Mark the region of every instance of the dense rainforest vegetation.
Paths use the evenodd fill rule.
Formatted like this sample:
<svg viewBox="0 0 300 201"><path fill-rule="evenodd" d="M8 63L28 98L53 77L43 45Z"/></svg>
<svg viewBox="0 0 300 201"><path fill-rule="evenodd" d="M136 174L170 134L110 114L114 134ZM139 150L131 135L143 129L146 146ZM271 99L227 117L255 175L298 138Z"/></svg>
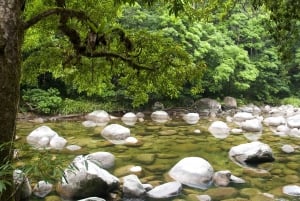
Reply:
<svg viewBox="0 0 300 201"><path fill-rule="evenodd" d="M244 102L258 102L262 104L279 104L282 99L299 96L298 88L300 53L299 39L291 44L286 41L279 42L271 31L275 27L270 22L271 14L263 7L255 8L246 1L241 1L231 8L229 13L216 9L209 19L197 20L188 15L180 15L171 14L168 5L156 3L149 7L137 3L124 5L116 7L113 1L104 1L100 4L93 2L97 9L85 5L91 17L102 22L97 31L99 33L97 38L91 33L85 42L91 43L89 48L93 49L93 43L101 43L100 48L107 48L119 53L129 47L131 56L136 57L135 62L142 64L144 68L129 68L125 66L132 65L116 58L79 57L69 43L69 38L61 33L61 30L54 30L57 23L57 17L53 16L37 24L26 32L22 53L23 58L22 71L22 96L21 109L43 113L62 113L87 112L99 107L109 110L127 110L133 107L148 107L156 101L160 101L169 106L188 106L192 101L202 97L216 98L221 100L226 96L232 96ZM45 7L44 3L32 1L31 6L27 10L25 17L29 17ZM83 36L87 34L81 23L71 19L69 24ZM65 6L75 8L83 6L80 2L72 1ZM284 47L287 55L285 60L282 53ZM124 42L121 47L115 40L120 40Z"/></svg>
<svg viewBox="0 0 300 201"><path fill-rule="evenodd" d="M275 104L287 97L299 97L298 87L300 76L298 69L300 60L299 37L300 1L240 0L207 0L203 1L187 0L93 0L86 1L72 0L0 0L0 156L1 165L0 200L14 200L10 164L13 153L13 143L15 138L16 116L19 111L19 100L21 100L21 111L24 109L46 114L59 113L87 112L97 107L112 109L120 109L146 107L156 101L160 101L167 105L178 105L183 106L201 97L222 98L226 96L233 96L244 101ZM99 103L108 103L108 105L96 105Z"/></svg>

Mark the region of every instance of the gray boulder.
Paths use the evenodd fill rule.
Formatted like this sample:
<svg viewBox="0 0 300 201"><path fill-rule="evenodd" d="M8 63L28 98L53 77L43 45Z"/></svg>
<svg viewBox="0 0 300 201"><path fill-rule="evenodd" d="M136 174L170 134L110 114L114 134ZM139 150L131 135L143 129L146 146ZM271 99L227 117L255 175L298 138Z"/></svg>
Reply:
<svg viewBox="0 0 300 201"><path fill-rule="evenodd" d="M241 166L246 166L251 165L249 166L254 166L260 163L266 162L270 162L274 161L272 150L269 145L263 143L258 141L254 141L254 142L242 144L232 147L229 152L229 156L231 160Z"/></svg>
<svg viewBox="0 0 300 201"><path fill-rule="evenodd" d="M50 183L46 181L40 181L34 186L33 190L33 194L38 197L43 198L47 195L52 191L53 185Z"/></svg>
<svg viewBox="0 0 300 201"><path fill-rule="evenodd" d="M192 106L192 109L199 113L201 115L208 115L212 113L216 114L222 111L221 106L221 104L217 101L213 99L207 98L203 98L196 101L195 102Z"/></svg>
<svg viewBox="0 0 300 201"><path fill-rule="evenodd" d="M221 186L225 187L229 185L229 183L233 182L234 183L245 183L245 180L242 179L231 174L232 173L228 170L221 170L223 171L218 171L214 173L213 178L213 183L217 186Z"/></svg>
<svg viewBox="0 0 300 201"><path fill-rule="evenodd" d="M223 101L224 103L224 108L227 109L236 109L237 107L237 102L235 98L228 96L226 96Z"/></svg>
<svg viewBox="0 0 300 201"><path fill-rule="evenodd" d="M13 171L13 179L15 186L16 191L15 194L15 200L18 201L28 200L32 193L32 189L29 181L25 174L22 171L18 169L17 169Z"/></svg>
<svg viewBox="0 0 300 201"><path fill-rule="evenodd" d="M261 132L263 129L263 127L260 120L256 119L252 119L248 120L245 120L245 121L241 123L241 128L246 131L251 132Z"/></svg>

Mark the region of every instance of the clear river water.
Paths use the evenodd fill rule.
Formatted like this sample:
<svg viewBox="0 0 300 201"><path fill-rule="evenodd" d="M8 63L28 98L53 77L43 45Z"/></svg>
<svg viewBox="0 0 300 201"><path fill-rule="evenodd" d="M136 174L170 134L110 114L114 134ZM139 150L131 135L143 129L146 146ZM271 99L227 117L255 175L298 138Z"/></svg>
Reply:
<svg viewBox="0 0 300 201"><path fill-rule="evenodd" d="M27 122L18 122L17 127L17 135L21 138L16 142L16 146L19 150L19 155L15 163L16 168L22 168L26 167L30 170L29 177L33 185L36 181L43 180L45 176L51 181L59 180L61 170L67 167L74 157L81 154L86 154L100 151L111 152L116 158L115 167L109 171L116 176L121 178L127 174L126 167L133 166L141 166L143 170L138 176L142 183L149 183L155 186L171 181L167 174L170 169L182 158L192 156L197 156L206 159L213 167L215 171L222 170L230 170L233 174L246 180L246 184L230 184L227 188L211 186L208 190L201 190L184 186L181 195L166 200L180 201L184 200L191 201L197 200L196 196L203 194L210 194L214 201L221 200L239 201L255 200L259 201L270 200L291 201L300 200L300 198L284 195L281 188L286 185L300 183L300 155L299 153L300 139L296 138L275 136L265 125L261 136L256 136L262 142L266 143L272 148L275 159L272 163L260 164L259 169L267 171L252 171L246 168L240 167L229 159L228 154L231 147L244 143L250 142L249 136L258 134L230 134L226 139L218 139L211 135L207 130L212 121L207 118L201 118L197 124L193 125L189 125L180 119L176 119L164 124L158 124L146 119L144 122L139 122L134 126L130 127L131 135L139 140L138 144L134 146L120 145L114 145L110 143L101 136L102 127L87 128L82 125L82 121L66 121L52 122L40 124ZM42 125L47 125L67 140L69 144L80 145L82 149L75 151L62 150L60 151L37 151L28 146L26 142L26 136L33 130ZM296 147L295 152L287 154L282 151L281 147L286 144ZM109 123L118 123L123 125L120 120L113 120ZM33 197L31 200L46 200ZM195 133L196 128L202 131L200 133ZM228 124L230 128L237 127L232 124ZM269 199L272 194L275 198ZM51 192L50 196L56 194Z"/></svg>

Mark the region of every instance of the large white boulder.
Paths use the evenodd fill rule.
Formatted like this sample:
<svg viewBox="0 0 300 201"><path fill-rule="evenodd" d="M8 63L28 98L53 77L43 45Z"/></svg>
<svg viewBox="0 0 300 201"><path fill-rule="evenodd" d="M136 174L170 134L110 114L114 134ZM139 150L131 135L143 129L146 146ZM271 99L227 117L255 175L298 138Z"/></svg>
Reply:
<svg viewBox="0 0 300 201"><path fill-rule="evenodd" d="M263 129L263 125L262 127L261 121L255 118L256 119L245 120L245 121L241 123L241 128L246 131L253 132L261 132Z"/></svg>
<svg viewBox="0 0 300 201"><path fill-rule="evenodd" d="M240 112L236 113L233 117L233 121L236 122L242 122L246 120L254 119L255 118L252 113L246 112Z"/></svg>
<svg viewBox="0 0 300 201"><path fill-rule="evenodd" d="M114 167L115 163L115 156L112 154L108 152L95 152L90 154L89 154L84 157L87 160L96 161L99 165L100 167L105 169L109 169L113 167Z"/></svg>
<svg viewBox="0 0 300 201"><path fill-rule="evenodd" d="M52 138L51 139L49 143L50 147L54 149L59 150L63 149L67 143L67 140L60 136L55 136Z"/></svg>
<svg viewBox="0 0 300 201"><path fill-rule="evenodd" d="M60 136L48 126L40 126L34 130L28 135L26 139L28 143L36 148L44 148L55 149L60 150L64 148L67 143L67 140Z"/></svg>
<svg viewBox="0 0 300 201"><path fill-rule="evenodd" d="M254 165L254 166L260 163L266 162L270 162L274 161L272 150L269 145L266 144L258 141L254 141L254 142L247 143L238 145L231 148L229 152L229 156L231 160L232 160L239 165L243 166Z"/></svg>
<svg viewBox="0 0 300 201"><path fill-rule="evenodd" d="M159 110L160 111L156 111L151 114L151 118L154 122L161 123L165 123L170 120L170 118L167 112Z"/></svg>
<svg viewBox="0 0 300 201"><path fill-rule="evenodd" d="M168 173L170 177L179 182L188 186L201 189L206 189L211 185L214 172L213 168L210 164L209 162L202 158L198 157L188 157L181 160L176 164L172 168Z"/></svg>
<svg viewBox="0 0 300 201"><path fill-rule="evenodd" d="M117 124L109 124L111 125L107 125L102 131L101 134L104 138L108 140L114 144L124 144L126 139L126 138L130 137L130 130L127 128L121 125Z"/></svg>
<svg viewBox="0 0 300 201"><path fill-rule="evenodd" d="M272 117L266 117L263 121L264 124L268 126L272 126L276 127L280 125L284 125L286 122L285 118L282 116L276 116Z"/></svg>
<svg viewBox="0 0 300 201"><path fill-rule="evenodd" d="M183 117L184 121L188 124L197 124L200 118L198 113L187 113L189 114L185 114Z"/></svg>
<svg viewBox="0 0 300 201"><path fill-rule="evenodd" d="M106 111L102 110L97 110L95 111L94 111L86 115L86 118L87 120L95 122L97 126L104 126L108 124L110 120L110 116Z"/></svg>
<svg viewBox="0 0 300 201"><path fill-rule="evenodd" d="M296 185L287 185L282 188L282 192L287 195L296 197L300 197L300 186Z"/></svg>
<svg viewBox="0 0 300 201"><path fill-rule="evenodd" d="M227 137L230 133L230 129L226 123L221 121L216 121L214 122L209 126L208 131L216 138L223 139Z"/></svg>
<svg viewBox="0 0 300 201"><path fill-rule="evenodd" d="M53 130L49 127L47 126L40 126L34 130L28 135L26 139L29 144L34 146L37 147L44 148L42 147L47 147L47 146L49 143L51 138L55 136L58 136L58 134Z"/></svg>
<svg viewBox="0 0 300 201"><path fill-rule="evenodd" d="M126 125L131 126L132 126L136 124L138 118L137 115L131 112L129 112L125 114L121 117L122 122Z"/></svg>
<svg viewBox="0 0 300 201"><path fill-rule="evenodd" d="M104 169L99 166L99 164L95 161L81 155L76 157L69 166L69 167L64 170L64 175L61 182L57 187L57 191L62 198L68 200L76 200L85 198L95 196L102 198L106 198L109 197L110 193L113 192L119 188L119 179L114 176Z"/></svg>
<svg viewBox="0 0 300 201"><path fill-rule="evenodd" d="M300 128L300 114L299 114L292 116L288 118L287 119L287 125L291 128Z"/></svg>
<svg viewBox="0 0 300 201"><path fill-rule="evenodd" d="M158 199L170 198L173 197L178 196L181 192L182 188L182 184L180 182L174 181L175 182L170 182L157 186L151 190L147 192L147 196L151 198Z"/></svg>

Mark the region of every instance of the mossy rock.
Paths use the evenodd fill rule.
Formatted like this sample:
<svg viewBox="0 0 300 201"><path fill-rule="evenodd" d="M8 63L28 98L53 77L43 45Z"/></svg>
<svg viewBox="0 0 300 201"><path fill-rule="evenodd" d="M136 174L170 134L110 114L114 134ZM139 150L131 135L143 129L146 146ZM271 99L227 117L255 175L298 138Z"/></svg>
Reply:
<svg viewBox="0 0 300 201"><path fill-rule="evenodd" d="M45 201L61 201L63 200L59 197L60 196L53 195L45 197Z"/></svg>
<svg viewBox="0 0 300 201"><path fill-rule="evenodd" d="M262 192L259 192L261 191L255 188L245 188L240 190L240 194L243 198L244 197L250 198Z"/></svg>
<svg viewBox="0 0 300 201"><path fill-rule="evenodd" d="M213 188L209 189L203 193L211 196L212 200L222 200L236 197L238 194L238 190L234 188L230 187L219 187L217 188Z"/></svg>
<svg viewBox="0 0 300 201"><path fill-rule="evenodd" d="M155 154L139 154L135 156L134 159L136 161L145 165L149 165L154 163L155 159Z"/></svg>

